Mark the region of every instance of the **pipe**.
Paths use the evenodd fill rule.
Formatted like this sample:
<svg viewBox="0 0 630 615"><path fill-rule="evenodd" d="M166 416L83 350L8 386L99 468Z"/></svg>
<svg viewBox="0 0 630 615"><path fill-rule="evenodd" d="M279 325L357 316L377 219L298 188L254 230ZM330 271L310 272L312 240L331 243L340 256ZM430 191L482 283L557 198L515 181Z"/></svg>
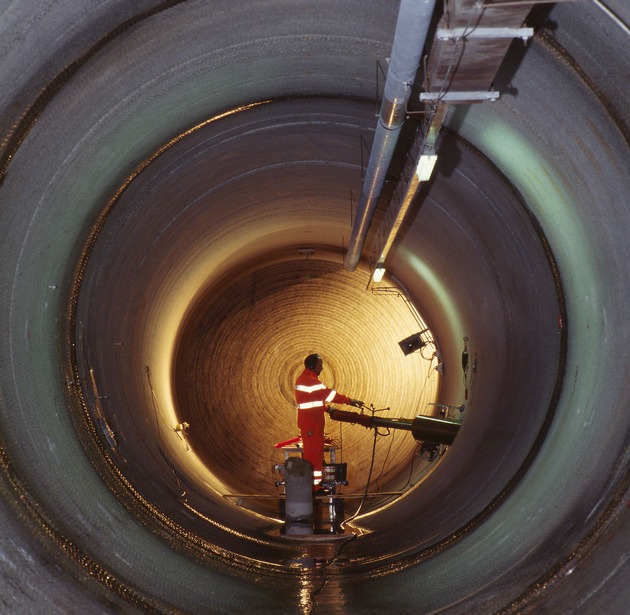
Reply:
<svg viewBox="0 0 630 615"><path fill-rule="evenodd" d="M344 263L347 271L354 271L357 267L373 215L400 132L404 119L406 106L416 75L434 10L436 0L402 0L399 10L391 57L389 64L379 118L364 181Z"/></svg>

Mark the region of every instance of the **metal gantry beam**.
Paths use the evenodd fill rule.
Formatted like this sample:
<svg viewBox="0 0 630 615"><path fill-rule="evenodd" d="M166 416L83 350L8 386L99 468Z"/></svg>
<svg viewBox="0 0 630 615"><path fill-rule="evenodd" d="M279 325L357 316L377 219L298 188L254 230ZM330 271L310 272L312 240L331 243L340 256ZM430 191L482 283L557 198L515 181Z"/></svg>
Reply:
<svg viewBox="0 0 630 615"><path fill-rule="evenodd" d="M357 267L371 222L399 136L405 117L407 103L416 77L434 11L436 0L402 0L399 11L391 56L384 88L384 95L370 157L363 185L344 263L347 270L354 271Z"/></svg>
<svg viewBox="0 0 630 615"><path fill-rule="evenodd" d="M378 258L376 260L376 268L384 269L384 264L406 215L418 191L422 181L427 181L435 161L435 148L437 139L446 115L447 107L446 103L441 102L436 105L435 111L431 115L425 135L419 134L409 153L407 166L408 172L399 184L402 196L398 199L395 192L382 223L380 232L376 236ZM423 161L431 156L430 168L425 176L423 170Z"/></svg>
<svg viewBox="0 0 630 615"><path fill-rule="evenodd" d="M424 173L424 162L435 163L437 139L447 112L447 105L481 103L495 100L500 96L492 87L495 76L512 42L516 37L526 41L533 35L533 29L521 27L534 2L510 6L494 7L482 4L475 0L452 0L444 4L444 12L439 22L424 69L423 91L420 95L420 101L429 120L418 135L407 156L407 163L385 213L381 227L375 237L371 252L373 256L371 280L378 280L385 271L385 260L392 249L402 223L420 188L421 183L429 179L430 173ZM367 190L369 197L359 209L352 232L345 267L353 271L359 261L382 183L377 188L372 183ZM372 151L379 164L379 175L384 176L387 170L380 145L375 138L376 148Z"/></svg>

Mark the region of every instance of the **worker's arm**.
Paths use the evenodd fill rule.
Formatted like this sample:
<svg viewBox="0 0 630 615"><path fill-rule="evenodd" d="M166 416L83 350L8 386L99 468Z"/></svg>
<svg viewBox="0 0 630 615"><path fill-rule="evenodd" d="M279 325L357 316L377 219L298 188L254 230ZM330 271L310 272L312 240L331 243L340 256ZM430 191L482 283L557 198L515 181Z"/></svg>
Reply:
<svg viewBox="0 0 630 615"><path fill-rule="evenodd" d="M363 402L356 399L350 398L331 389L326 399L327 403L333 403L349 405L359 407L363 406Z"/></svg>

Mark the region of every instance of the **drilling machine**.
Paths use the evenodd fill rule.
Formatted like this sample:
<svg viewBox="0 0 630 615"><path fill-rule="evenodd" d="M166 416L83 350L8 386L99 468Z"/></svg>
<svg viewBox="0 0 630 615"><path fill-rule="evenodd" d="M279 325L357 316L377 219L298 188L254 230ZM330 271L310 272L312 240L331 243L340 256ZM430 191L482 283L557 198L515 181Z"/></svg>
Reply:
<svg viewBox="0 0 630 615"><path fill-rule="evenodd" d="M282 502L282 515L285 519L285 526L284 530L287 535L310 535L314 533L338 533L343 531L341 525L344 513L343 497L339 493L339 486L348 484L346 480L346 463L332 463L324 466L324 477L322 483L325 493L314 496L312 492L313 477L310 463L300 458L289 457L284 464L275 467L285 476L285 480L276 484L285 486L285 498ZM462 421L423 415L419 415L412 419L377 417L373 408L371 414L328 408L327 412L332 420L362 425L367 428L385 428L410 431L416 440L430 447L453 444Z"/></svg>

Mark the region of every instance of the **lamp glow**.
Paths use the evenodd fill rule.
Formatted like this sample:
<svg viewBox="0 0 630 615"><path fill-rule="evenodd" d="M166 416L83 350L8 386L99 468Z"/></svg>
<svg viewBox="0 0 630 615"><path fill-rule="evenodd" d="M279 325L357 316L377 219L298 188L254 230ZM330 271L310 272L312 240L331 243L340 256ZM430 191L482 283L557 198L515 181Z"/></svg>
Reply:
<svg viewBox="0 0 630 615"><path fill-rule="evenodd" d="M383 264L378 264L375 268L373 274L372 273L372 278L375 283L379 283L382 280L386 270Z"/></svg>
<svg viewBox="0 0 630 615"><path fill-rule="evenodd" d="M416 169L416 173L417 177L420 182L427 181L430 179L432 172L437 160L437 154L422 154L419 159Z"/></svg>

